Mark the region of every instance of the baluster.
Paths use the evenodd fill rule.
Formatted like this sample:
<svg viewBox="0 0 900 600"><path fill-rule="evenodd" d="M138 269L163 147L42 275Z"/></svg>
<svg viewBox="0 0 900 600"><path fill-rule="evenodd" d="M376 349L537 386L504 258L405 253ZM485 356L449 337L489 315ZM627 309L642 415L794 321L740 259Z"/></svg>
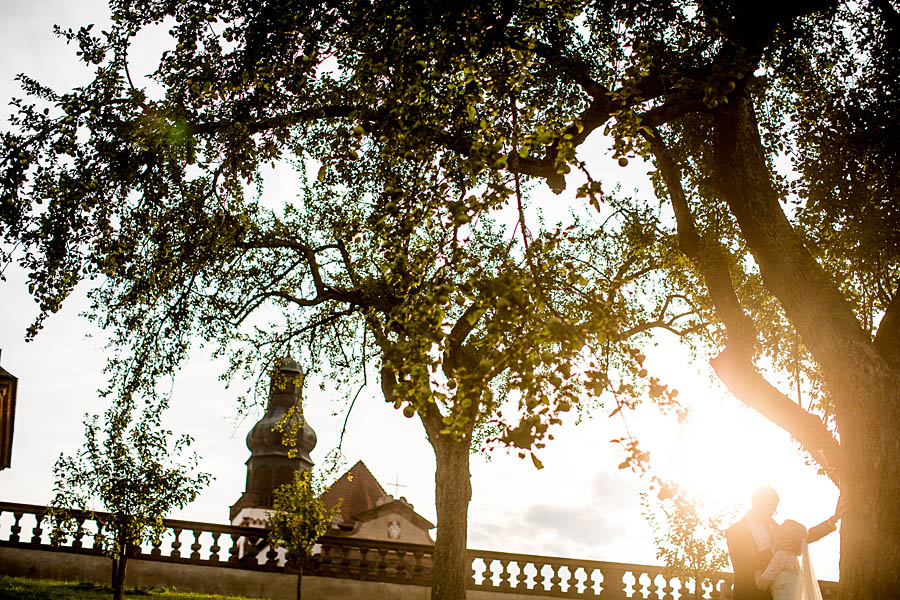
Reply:
<svg viewBox="0 0 900 600"><path fill-rule="evenodd" d="M477 567L477 560L481 557L476 557L471 564L471 571L470 580L472 585L476 587L480 584L477 583L477 577L481 574L483 583L484 570L479 571ZM482 565L486 564L486 559L481 558Z"/></svg>
<svg viewBox="0 0 900 600"><path fill-rule="evenodd" d="M211 532L212 538L212 545L210 549L210 553L209 562L219 562L220 558L218 553L221 549L218 542L221 532Z"/></svg>
<svg viewBox="0 0 900 600"><path fill-rule="evenodd" d="M643 592L645 588L644 583L640 580L645 573L639 570L633 570L631 572L634 578L634 582L632 586L632 598L643 598L644 596Z"/></svg>
<svg viewBox="0 0 900 600"><path fill-rule="evenodd" d="M519 568L515 589L520 590L527 589L527 580L528 576L526 572L526 567L528 563L521 561L517 561L517 565Z"/></svg>
<svg viewBox="0 0 900 600"><path fill-rule="evenodd" d="M335 545L330 548L330 556L329 554L331 568L331 572L338 576L344 575L347 550L347 547L343 545Z"/></svg>
<svg viewBox="0 0 900 600"><path fill-rule="evenodd" d="M387 574L388 564L387 557L390 551L384 548L376 548L379 557L377 565L377 576L383 576Z"/></svg>
<svg viewBox="0 0 900 600"><path fill-rule="evenodd" d="M721 579L717 577L714 577L710 579L711 590L710 588L710 600L721 600L721 593L718 589Z"/></svg>
<svg viewBox="0 0 900 600"><path fill-rule="evenodd" d="M164 534L151 540L152 548L149 554L152 557L159 557L162 555L161 551L162 539L165 532L162 533Z"/></svg>
<svg viewBox="0 0 900 600"><path fill-rule="evenodd" d="M552 575L550 592L561 592L562 590L560 585L561 581L560 575L561 563L551 563Z"/></svg>
<svg viewBox="0 0 900 600"><path fill-rule="evenodd" d="M397 560L395 568L397 575L405 579L409 579L412 575L411 562L407 560L407 555L412 554L405 550L396 550Z"/></svg>
<svg viewBox="0 0 900 600"><path fill-rule="evenodd" d="M349 575L348 566L351 562L350 557L351 548L344 545L338 545L333 548L338 554L337 560L334 563L334 567L335 573L339 576Z"/></svg>
<svg viewBox="0 0 900 600"><path fill-rule="evenodd" d="M136 544L128 543L126 551L129 557L135 558L139 558L143 553L143 549L140 544Z"/></svg>
<svg viewBox="0 0 900 600"><path fill-rule="evenodd" d="M501 570L499 576L499 589L510 589L511 587L509 580L511 576L511 574L509 570L510 560L499 559Z"/></svg>
<svg viewBox="0 0 900 600"><path fill-rule="evenodd" d="M664 577L665 583L665 587L661 590L666 594L663 596L663 600L674 600L674 596L671 593L675 591L671 584L671 579L667 577Z"/></svg>
<svg viewBox="0 0 900 600"><path fill-rule="evenodd" d="M72 549L80 549L83 547L82 540L85 534L83 527L85 520L86 520L84 516L80 516L75 518L77 526L74 539L72 545Z"/></svg>
<svg viewBox="0 0 900 600"><path fill-rule="evenodd" d="M547 589L543 584L545 579L543 576L543 568L545 565L545 563L536 562L535 565L536 569L536 573L534 579L534 588L532 589L544 591Z"/></svg>
<svg viewBox="0 0 900 600"><path fill-rule="evenodd" d="M659 573L649 572L647 574L649 578L649 585L645 586L645 591L648 593L647 598L653 600L658 600L659 596L657 592L660 588L656 585L656 581Z"/></svg>
<svg viewBox="0 0 900 600"><path fill-rule="evenodd" d="M45 516L45 512L42 511L35 513L36 523L32 530L32 535L31 544L36 545L40 545L43 532L43 530L41 526Z"/></svg>
<svg viewBox="0 0 900 600"><path fill-rule="evenodd" d="M377 572L377 561L370 561L368 557L371 548L361 543L358 548L359 556L360 556L358 564L359 571L364 574L375 573ZM350 564L349 560L345 563Z"/></svg>
<svg viewBox="0 0 900 600"><path fill-rule="evenodd" d="M421 550L417 550L413 552L414 561L413 572L413 577L419 577L425 569L423 562L424 556L424 552Z"/></svg>
<svg viewBox="0 0 900 600"><path fill-rule="evenodd" d="M311 561L309 562L310 568L310 573L320 574L324 572L325 564L327 557L327 553L326 544L320 543L318 547L318 552L313 555Z"/></svg>
<svg viewBox="0 0 900 600"><path fill-rule="evenodd" d="M481 575L482 579L482 584L484 577L484 569L479 570L478 563L479 558L483 566L487 564L487 560L482 557L474 557L471 563L470 576L470 584L477 588L480 584L477 583L478 576Z"/></svg>
<svg viewBox="0 0 900 600"><path fill-rule="evenodd" d="M685 598L691 596L699 599L703 599L705 595L705 590L702 585L702 582L699 583L688 579L689 578L685 578L679 581L681 585L680 590L680 598ZM692 590L692 592L688 591L689 586Z"/></svg>
<svg viewBox="0 0 900 600"><path fill-rule="evenodd" d="M278 563L277 557L278 553L276 549L266 540L266 546L267 550L263 558L263 565L270 567L276 567Z"/></svg>
<svg viewBox="0 0 900 600"><path fill-rule="evenodd" d="M101 518L98 517L95 521L97 526L97 530L93 537L92 541L91 550L98 552L102 552L104 532L106 525L105 521Z"/></svg>
<svg viewBox="0 0 900 600"><path fill-rule="evenodd" d="M265 550L264 538L258 535L252 534L245 537L242 560L252 568L256 568L257 565L261 567L264 563L266 555L262 552Z"/></svg>
<svg viewBox="0 0 900 600"><path fill-rule="evenodd" d="M193 562L200 562L200 555L199 551L201 547L199 540L203 530L195 529L191 529L194 539L194 543L190 545L192 552L189 559Z"/></svg>
<svg viewBox="0 0 900 600"><path fill-rule="evenodd" d="M181 542L180 542L179 538L183 530L180 528L173 528L174 539L171 545L172 550L170 556L173 558L180 558L181 554L180 553Z"/></svg>
<svg viewBox="0 0 900 600"><path fill-rule="evenodd" d="M14 522L10 529L11 534L9 540L9 542L14 544L19 542L19 534L21 530L19 523L24 513L20 511L13 511Z"/></svg>
<svg viewBox="0 0 900 600"><path fill-rule="evenodd" d="M578 580L576 576L576 572L580 567L576 566L566 565L570 575L568 580L566 581L567 585L567 592L572 593L577 591Z"/></svg>
<svg viewBox="0 0 900 600"><path fill-rule="evenodd" d="M235 564L239 562L239 555L240 551L239 542L241 536L234 533L230 533L231 544L229 550L228 564Z"/></svg>

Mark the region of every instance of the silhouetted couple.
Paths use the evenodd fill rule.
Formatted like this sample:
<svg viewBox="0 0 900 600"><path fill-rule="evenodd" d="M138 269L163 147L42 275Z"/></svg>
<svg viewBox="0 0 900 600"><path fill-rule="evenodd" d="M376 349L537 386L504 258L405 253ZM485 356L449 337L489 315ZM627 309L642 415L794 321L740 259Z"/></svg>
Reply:
<svg viewBox="0 0 900 600"><path fill-rule="evenodd" d="M780 499L772 487L763 487L753 492L750 512L725 532L734 575L733 600L823 600L809 558L808 545L835 531L842 509L840 504L832 517L808 530L799 522L788 520L779 525L772 517Z"/></svg>

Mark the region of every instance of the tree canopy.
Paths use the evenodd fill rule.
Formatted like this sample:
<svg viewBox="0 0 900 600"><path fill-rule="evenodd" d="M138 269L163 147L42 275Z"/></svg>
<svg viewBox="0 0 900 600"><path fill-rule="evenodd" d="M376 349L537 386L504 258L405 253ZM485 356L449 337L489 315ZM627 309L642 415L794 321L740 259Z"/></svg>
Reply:
<svg viewBox="0 0 900 600"><path fill-rule="evenodd" d="M111 2L112 24L106 31L62 31L96 73L89 85L58 93L23 75L26 99L3 138L1 235L18 246L41 311L32 334L82 278L98 278L94 316L114 330L121 353L113 364L114 384L145 388L185 358L193 335L215 341L243 366L262 348L270 359L293 342L337 366L376 361L386 396L440 434L459 441L490 421L501 397L519 401L517 418L499 422L499 438L532 451L558 412L585 401L584 389L621 391L673 401L672 392L643 372L634 337L662 327L713 350L713 368L736 397L791 433L834 481L866 511L849 511L842 539L842 580L847 598L876 597L897 585L898 568L873 571L867 554L900 562L897 516L888 508L896 493L900 309L898 297L897 127L897 10L886 0L856 3L620 2L537 1L468 3L450 9L425 2ZM610 157L624 166L638 156L649 160L656 197L631 199L603 187L594 165L577 151L591 134L610 136ZM302 173L316 166L283 208L264 206L252 193L262 166L292 159ZM574 189L583 213L559 225L533 216L543 185L558 194ZM150 80L131 77L128 52L138 35L159 35L166 47ZM256 308L275 305L286 320L270 330ZM774 365L782 381L765 380L759 365ZM855 461L871 465L863 474L843 466Z"/></svg>
<svg viewBox="0 0 900 600"><path fill-rule="evenodd" d="M211 479L211 475L197 470L198 456L194 454L182 457L193 441L187 434L172 440L172 431L162 428L161 419L166 402L150 402L143 408L138 419L133 418L137 408L133 402L120 401L107 408L101 425L99 415L85 416L85 444L76 454L59 457L53 468L55 478L54 495L48 513L53 525L51 538L56 544L70 536L80 539L84 534L85 516L97 522L98 530L93 534L95 546L112 559L112 586L116 600L122 600L128 559L135 547L150 540L158 544L166 529L162 520L174 509L182 508L194 500ZM72 514L76 509L81 515Z"/></svg>

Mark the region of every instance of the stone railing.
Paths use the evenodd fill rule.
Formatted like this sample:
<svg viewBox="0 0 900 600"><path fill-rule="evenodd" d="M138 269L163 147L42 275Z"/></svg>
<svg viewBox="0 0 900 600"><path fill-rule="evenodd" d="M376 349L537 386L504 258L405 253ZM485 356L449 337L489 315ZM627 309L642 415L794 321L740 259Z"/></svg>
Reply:
<svg viewBox="0 0 900 600"><path fill-rule="evenodd" d="M681 599L689 589L693 593L693 584L684 582L675 577L667 577L664 567L565 558L480 551L469 551L473 559L474 573L469 588L559 597L640 598L656 598L673 599L676 592ZM722 573L715 576L703 591L702 597L716 599L729 598L732 574Z"/></svg>
<svg viewBox="0 0 900 600"><path fill-rule="evenodd" d="M473 570L467 588L486 592L569 598L646 598L664 600L693 596L692 584L668 576L662 567L487 551L468 550ZM159 543L133 548L130 554L136 560L199 565L284 573L295 572L280 553L267 544L267 531L263 529L165 519L166 531ZM333 578L430 586L433 546L329 536L323 536L311 561L304 574ZM84 525L86 532L82 537L68 540L56 547L50 543L50 524L46 518L47 508L43 506L0 502L0 547L100 555L102 550L95 546L94 534L102 524L104 513L97 513L95 521L88 513L72 512L73 516ZM702 591L702 598L723 599L730 598L731 573L719 573ZM837 599L837 583L820 582L824 600Z"/></svg>

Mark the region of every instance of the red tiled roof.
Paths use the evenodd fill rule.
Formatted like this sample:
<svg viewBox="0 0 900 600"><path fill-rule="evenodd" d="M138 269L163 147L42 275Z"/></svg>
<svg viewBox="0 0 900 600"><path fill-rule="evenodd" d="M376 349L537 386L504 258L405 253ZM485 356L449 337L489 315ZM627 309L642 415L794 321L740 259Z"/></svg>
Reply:
<svg viewBox="0 0 900 600"><path fill-rule="evenodd" d="M343 500L340 510L341 518L346 522L350 522L359 514L372 509L376 507L376 502L387 494L362 461L359 461L327 490L322 494L321 499L326 508L334 506L338 501Z"/></svg>

